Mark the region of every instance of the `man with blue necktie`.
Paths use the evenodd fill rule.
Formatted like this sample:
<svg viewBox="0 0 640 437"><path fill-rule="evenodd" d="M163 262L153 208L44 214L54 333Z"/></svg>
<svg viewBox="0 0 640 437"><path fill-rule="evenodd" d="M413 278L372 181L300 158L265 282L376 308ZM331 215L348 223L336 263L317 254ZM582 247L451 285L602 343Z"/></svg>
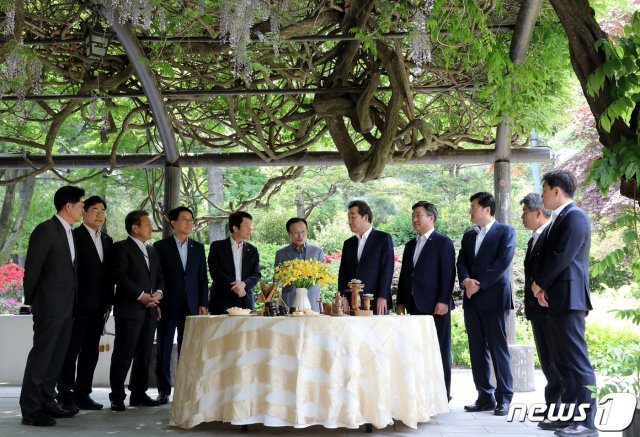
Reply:
<svg viewBox="0 0 640 437"><path fill-rule="evenodd" d="M493 410L495 415L507 415L513 395L511 366L506 333L506 322L510 311L513 307L511 283L509 268L515 252L515 232L512 227L498 222L494 219L496 204L493 194L485 192L478 192L470 197L470 219L476 226L463 235L457 265L460 286L464 293L463 299L464 319L468 337L473 379L478 393L476 402L463 408L468 412L473 412ZM496 388L490 382L490 365L492 361L496 380Z"/></svg>

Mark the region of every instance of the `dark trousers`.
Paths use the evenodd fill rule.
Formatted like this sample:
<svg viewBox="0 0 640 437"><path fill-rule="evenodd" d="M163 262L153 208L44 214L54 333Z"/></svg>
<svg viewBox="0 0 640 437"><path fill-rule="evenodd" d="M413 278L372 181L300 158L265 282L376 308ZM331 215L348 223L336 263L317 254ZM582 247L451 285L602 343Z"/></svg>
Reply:
<svg viewBox="0 0 640 437"><path fill-rule="evenodd" d="M443 367L445 384L447 393L447 398L450 399L451 375L451 316L449 311L444 315L427 314L422 312L416 308L413 296L410 296L410 301L407 307L408 312L413 315L432 315L434 319Z"/></svg>
<svg viewBox="0 0 640 437"><path fill-rule="evenodd" d="M29 353L25 369L19 403L23 414L31 415L40 411L45 407L55 403L56 393L56 386L66 354L73 326L73 319L54 318L44 317L33 315L33 346Z"/></svg>
<svg viewBox="0 0 640 437"><path fill-rule="evenodd" d="M556 343L555 338L552 332L549 319L546 315L539 318L531 320L532 331L541 368L547 381L544 392L546 404L549 406L568 400L564 398L565 394L564 386L559 368L563 363L553 361L555 356L557 361Z"/></svg>
<svg viewBox="0 0 640 437"><path fill-rule="evenodd" d="M89 317L79 317L74 320L70 343L58 382L58 401L67 402L74 399L88 396L92 391L92 384L94 373L99 357L99 344L104 325L104 314L94 314ZM77 363L77 378L76 375L76 361Z"/></svg>
<svg viewBox="0 0 640 437"><path fill-rule="evenodd" d="M550 326L552 334L557 340L557 359L565 365L559 369L562 379L565 381L569 398L578 405L585 403L590 405L586 420L581 423L588 428L595 428L594 421L596 410L596 400L591 398L591 392L587 387L596 385L595 373L589 359L587 345L585 338L585 311L570 311L563 313L550 315Z"/></svg>
<svg viewBox="0 0 640 437"><path fill-rule="evenodd" d="M157 345L156 368L155 370L157 383L158 393L163 394L170 395L172 384L171 374L170 369L174 338L176 328L178 333L178 354L180 353L186 319L189 314L187 305L185 300L181 312L182 316L169 318L162 318L158 321L157 332Z"/></svg>
<svg viewBox="0 0 640 437"><path fill-rule="evenodd" d="M510 311L479 311L471 300L464 308L464 318L468 339L473 378L478 394L478 400L491 400L495 397L496 402L510 403L513 397L513 385L510 358L507 342L506 331L506 320ZM492 362L497 384L495 388L490 382L490 362Z"/></svg>
<svg viewBox="0 0 640 437"><path fill-rule="evenodd" d="M129 389L133 397L143 396L148 388L148 379L151 354L157 321L147 314L144 319L131 319L115 316L115 338L110 370L110 378L111 392L109 396L112 401L124 400L126 396L124 384L129 369L131 365L131 374L129 382Z"/></svg>

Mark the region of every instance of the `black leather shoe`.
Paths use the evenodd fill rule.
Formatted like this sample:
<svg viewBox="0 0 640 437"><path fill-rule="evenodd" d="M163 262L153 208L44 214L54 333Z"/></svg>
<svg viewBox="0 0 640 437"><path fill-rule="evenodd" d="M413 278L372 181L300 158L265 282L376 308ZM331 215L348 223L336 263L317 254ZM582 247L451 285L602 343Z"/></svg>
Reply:
<svg viewBox="0 0 640 437"><path fill-rule="evenodd" d="M80 411L76 408L75 410L69 410L62 408L57 404L52 404L43 408L44 413L51 417L58 418L70 418L76 415Z"/></svg>
<svg viewBox="0 0 640 437"><path fill-rule="evenodd" d="M84 410L99 410L103 408L103 405L98 403L93 400L88 396L84 397L80 397L78 399L77 397L75 402L79 409Z"/></svg>
<svg viewBox="0 0 640 437"><path fill-rule="evenodd" d="M137 396L135 397L131 396L130 401L130 406L147 406L152 407L159 406L160 402L152 399L147 395L146 394L142 396Z"/></svg>
<svg viewBox="0 0 640 437"><path fill-rule="evenodd" d="M498 402L494 410L494 415L499 416L505 416L508 414L510 403Z"/></svg>
<svg viewBox="0 0 640 437"><path fill-rule="evenodd" d="M538 423L538 427L543 430L553 431L560 430L566 428L572 424L572 422L568 421L551 421L548 419L544 419L543 421Z"/></svg>
<svg viewBox="0 0 640 437"><path fill-rule="evenodd" d="M168 404L169 400L169 395L164 393L160 393L157 398L157 401L162 405Z"/></svg>
<svg viewBox="0 0 640 437"><path fill-rule="evenodd" d="M572 423L571 425L563 429L555 431L554 435L561 437L572 437L576 436L587 437L597 437L599 434L597 430L595 429L588 428L581 424L576 423Z"/></svg>
<svg viewBox="0 0 640 437"><path fill-rule="evenodd" d="M477 400L474 404L470 405L464 406L464 410L467 412L473 412L490 411L495 409L496 405L495 401L489 400Z"/></svg>
<svg viewBox="0 0 640 437"><path fill-rule="evenodd" d="M79 408L75 402L73 401L66 401L68 402L59 403L61 409L66 411L73 412L75 416L79 411Z"/></svg>
<svg viewBox="0 0 640 437"><path fill-rule="evenodd" d="M56 424L55 419L48 415L43 412L38 412L33 414L23 414L22 417L21 423L25 425L36 426L52 426Z"/></svg>
<svg viewBox="0 0 640 437"><path fill-rule="evenodd" d="M119 412L124 411L125 411L126 407L125 406L124 401L120 400L118 401L111 401L111 410Z"/></svg>

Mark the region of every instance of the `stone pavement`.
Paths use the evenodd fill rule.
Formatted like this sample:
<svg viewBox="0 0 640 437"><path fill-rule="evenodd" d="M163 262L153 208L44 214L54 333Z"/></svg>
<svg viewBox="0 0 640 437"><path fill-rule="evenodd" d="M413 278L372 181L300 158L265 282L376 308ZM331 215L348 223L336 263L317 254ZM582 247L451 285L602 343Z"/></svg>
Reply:
<svg viewBox="0 0 640 437"><path fill-rule="evenodd" d="M117 436L172 435L188 437L197 436L233 436L242 434L241 427L218 422L202 424L192 430L184 430L169 426L169 417L171 404L154 408L143 407L127 408L126 412L116 413L109 409L108 388L95 388L92 396L96 401L105 404L105 409L101 411L81 411L76 417L69 419L57 419L57 426L41 428L25 426L20 423L21 417L18 402L20 387L3 385L0 381L0 436L4 437L45 435L49 437L68 436ZM470 370L460 370L454 369L452 379L452 400L450 404L450 413L437 416L427 423L420 424L417 430L410 429L400 422L381 430L374 429L373 435L455 437L477 437L484 436L507 437L553 437L553 433L540 430L532 422L518 423L507 423L504 417L495 417L492 412L474 413L465 413L462 406L474 402L476 394ZM265 427L261 425L250 425L247 433L258 435L318 436L344 436L365 435L363 426L358 429L327 429L317 426L302 429ZM539 370L536 374L536 392L516 393L514 401L530 404L543 401L542 391L545 381ZM621 433L600 433L603 437L619 437ZM148 394L155 398L156 392L152 389Z"/></svg>

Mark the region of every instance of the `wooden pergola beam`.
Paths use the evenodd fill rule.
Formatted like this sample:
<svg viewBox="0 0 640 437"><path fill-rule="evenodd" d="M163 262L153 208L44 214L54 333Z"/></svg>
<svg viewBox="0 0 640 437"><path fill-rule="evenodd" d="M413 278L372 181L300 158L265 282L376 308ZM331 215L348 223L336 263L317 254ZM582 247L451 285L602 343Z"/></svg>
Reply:
<svg viewBox="0 0 640 437"><path fill-rule="evenodd" d="M253 153L209 153L186 155L180 157L177 163L181 167L271 167L300 165L307 166L343 166L344 162L339 152L308 152L293 155L276 160L265 162ZM413 157L409 160L405 160L399 151L394 154L388 165L463 164L492 164L496 161L495 149L445 149L429 152L421 157ZM102 168L110 168L110 155L85 154L77 155L57 155L52 157L55 169ZM116 168L165 168L166 162L163 154L136 154L134 155L117 155L116 160ZM0 155L0 169L31 169L46 166L46 157L42 155ZM545 162L551 159L551 149L544 147L512 149L510 162L517 163Z"/></svg>
<svg viewBox="0 0 640 437"><path fill-rule="evenodd" d="M341 88L311 88L293 89L289 88L281 89L224 89L198 90L160 91L161 96L166 99L179 99L202 100L213 97L234 96L291 95L341 94L353 93L358 94L364 92L365 88L355 87L343 87ZM61 94L57 95L27 95L23 97L13 96L3 96L2 101L15 101L19 100L30 101L86 100L97 97L92 94ZM420 94L426 94L443 93L453 91L473 91L477 89L471 86L443 85L441 86L419 86L411 87L412 92ZM139 98L147 96L144 92L131 92L127 93L108 93L98 97L111 99L122 98ZM392 92L392 87L379 87L376 92Z"/></svg>

